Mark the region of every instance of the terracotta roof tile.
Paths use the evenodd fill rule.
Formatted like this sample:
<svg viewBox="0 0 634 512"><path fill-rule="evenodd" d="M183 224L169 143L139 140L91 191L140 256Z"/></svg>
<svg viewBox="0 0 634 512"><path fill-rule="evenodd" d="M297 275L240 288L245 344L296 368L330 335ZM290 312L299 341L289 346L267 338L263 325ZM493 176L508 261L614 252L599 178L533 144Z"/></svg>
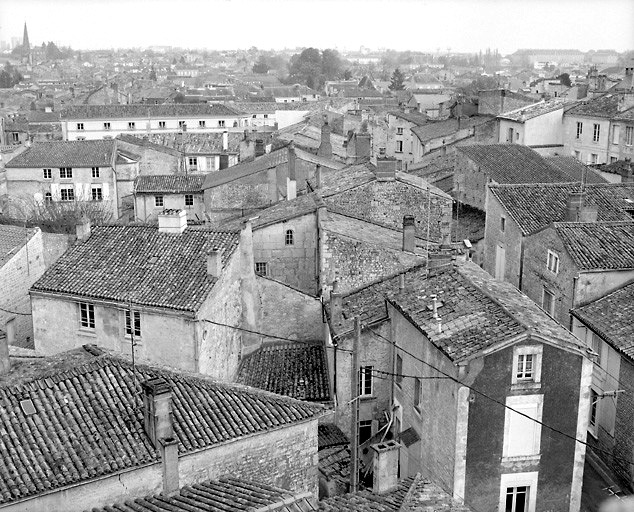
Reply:
<svg viewBox="0 0 634 512"><path fill-rule="evenodd" d="M504 185L489 185L489 191L501 204L518 225L524 234L532 233L554 222L559 222L564 220L566 212L566 202L570 193L579 191L579 183L569 183L567 184L526 184ZM634 203L627 199L634 200L634 184L588 184L585 188L587 204L598 207L598 221L626 221L632 219L625 210L633 207Z"/></svg>
<svg viewBox="0 0 634 512"><path fill-rule="evenodd" d="M221 248L223 265L227 264L238 245L239 233L187 228L181 235L162 233L155 227L145 226L104 226L94 228L86 241L75 243L33 286L31 290L76 295L89 298L104 299L197 312L217 280L208 276L205 253L215 247Z"/></svg>
<svg viewBox="0 0 634 512"><path fill-rule="evenodd" d="M241 362L238 371L237 382L278 394L295 398L301 400L323 402L330 400L329 381L324 348L321 344L289 343L267 343L258 350L244 357Z"/></svg>
<svg viewBox="0 0 634 512"><path fill-rule="evenodd" d="M64 371L45 372L34 380L26 380L18 385L0 387L0 503L6 503L145 464L158 462L159 454L144 431L140 381L161 376L171 387L175 437L179 442L179 454L205 448L226 441L316 417L322 411L320 407L252 389L231 385L219 384L205 378L137 364L135 378L131 363L120 358L104 355ZM32 400L35 414L26 415L19 402L26 399Z"/></svg>
<svg viewBox="0 0 634 512"><path fill-rule="evenodd" d="M575 158L571 156L555 156L546 158L547 162L569 176L570 181L581 182L585 172L586 183L608 183L606 179L601 176L592 168L585 165Z"/></svg>
<svg viewBox="0 0 634 512"><path fill-rule="evenodd" d="M0 224L0 269L9 260L36 234L38 230L33 228L26 228L18 226Z"/></svg>
<svg viewBox="0 0 634 512"><path fill-rule="evenodd" d="M113 161L116 148L114 140L90 140L88 141L70 141L36 142L29 148L5 164L7 168L69 167L111 166Z"/></svg>
<svg viewBox="0 0 634 512"><path fill-rule="evenodd" d="M383 494L376 494L369 490L361 491L357 493L350 493L330 498L320 501L319 506L319 510L325 512L341 512L345 511L354 512L398 512L406 497L410 488L414 481L414 477L400 481L396 489L390 492Z"/></svg>
<svg viewBox="0 0 634 512"><path fill-rule="evenodd" d="M584 306L571 310L572 315L576 317L588 326L617 350L634 360L634 315L634 282L633 282L599 299Z"/></svg>
<svg viewBox="0 0 634 512"><path fill-rule="evenodd" d="M574 116L605 117L610 118L616 116L618 113L618 107L620 96L617 94L606 94L606 95L595 98L588 101L583 101L576 106L568 110L565 115L568 116Z"/></svg>
<svg viewBox="0 0 634 512"><path fill-rule="evenodd" d="M244 116L245 114L224 105L199 103L191 104L175 104L162 104L158 105L144 104L109 105L78 105L65 108L61 112L61 120L100 119L119 119L145 117L162 118L207 116L230 117Z"/></svg>
<svg viewBox="0 0 634 512"><path fill-rule="evenodd" d="M135 193L139 194L148 193L198 193L203 194L202 185L206 176L202 174L192 174L190 175L143 175L136 178L134 186Z"/></svg>
<svg viewBox="0 0 634 512"><path fill-rule="evenodd" d="M318 427L318 444L320 450L329 447L349 444L349 440L337 425L333 423L321 423Z"/></svg>
<svg viewBox="0 0 634 512"><path fill-rule="evenodd" d="M498 118L521 122L552 112L556 110L563 109L564 105L564 101L560 100L552 100L550 101L543 101L531 105L527 105L511 111L505 112L499 115Z"/></svg>

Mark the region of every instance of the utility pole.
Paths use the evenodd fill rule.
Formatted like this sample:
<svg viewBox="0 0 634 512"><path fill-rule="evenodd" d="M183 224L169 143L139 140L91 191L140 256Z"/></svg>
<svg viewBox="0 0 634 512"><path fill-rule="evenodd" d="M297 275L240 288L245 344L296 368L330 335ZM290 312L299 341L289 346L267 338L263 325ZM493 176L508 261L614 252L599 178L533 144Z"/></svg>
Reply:
<svg viewBox="0 0 634 512"><path fill-rule="evenodd" d="M352 408L351 415L351 453L350 476L350 492L355 493L358 489L358 409L359 383L358 350L361 333L361 325L359 317L355 317L355 329L353 341L351 372L351 392L352 396L351 404Z"/></svg>

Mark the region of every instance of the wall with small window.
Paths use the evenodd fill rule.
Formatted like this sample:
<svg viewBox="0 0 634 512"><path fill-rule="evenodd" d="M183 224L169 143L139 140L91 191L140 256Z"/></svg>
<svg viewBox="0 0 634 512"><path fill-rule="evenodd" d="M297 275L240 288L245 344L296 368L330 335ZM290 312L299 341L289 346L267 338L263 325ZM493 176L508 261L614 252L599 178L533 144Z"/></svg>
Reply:
<svg viewBox="0 0 634 512"><path fill-rule="evenodd" d="M136 194L134 203L135 215L136 220L143 222L148 222L155 221L159 213L165 209L185 209L189 220L204 220L203 213L204 209L203 192L198 193L162 194Z"/></svg>
<svg viewBox="0 0 634 512"><path fill-rule="evenodd" d="M566 155L574 156L576 151L583 155L584 163L590 163L591 154L596 154L597 163L605 163L609 161L608 156L609 141L612 134L610 128L611 123L609 119L603 118L584 117L567 114L563 116L563 137L564 151Z"/></svg>

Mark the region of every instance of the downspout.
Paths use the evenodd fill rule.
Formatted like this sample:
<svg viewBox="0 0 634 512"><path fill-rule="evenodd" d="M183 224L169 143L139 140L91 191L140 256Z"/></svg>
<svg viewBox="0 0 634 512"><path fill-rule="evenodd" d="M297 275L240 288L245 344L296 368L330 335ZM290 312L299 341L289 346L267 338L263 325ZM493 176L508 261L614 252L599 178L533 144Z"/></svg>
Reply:
<svg viewBox="0 0 634 512"><path fill-rule="evenodd" d="M523 265L524 263L524 242L525 236L523 235L519 235L521 236L520 241L520 254L519 273L518 288L521 292L522 288Z"/></svg>
<svg viewBox="0 0 634 512"><path fill-rule="evenodd" d="M579 277L579 275L577 275L573 277L572 297L571 300L572 300L571 309L574 309L575 305L575 300L577 285ZM569 312L569 329L571 333L572 331L573 325L572 314L571 316Z"/></svg>

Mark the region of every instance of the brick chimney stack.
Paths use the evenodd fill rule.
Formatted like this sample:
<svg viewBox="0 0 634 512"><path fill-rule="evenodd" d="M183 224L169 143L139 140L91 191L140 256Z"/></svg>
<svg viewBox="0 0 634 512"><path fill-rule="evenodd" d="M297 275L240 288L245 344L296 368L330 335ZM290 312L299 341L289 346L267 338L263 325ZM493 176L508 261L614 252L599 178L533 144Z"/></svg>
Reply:
<svg viewBox="0 0 634 512"><path fill-rule="evenodd" d="M255 144L255 156L256 158L265 154L266 152L265 147L264 140L260 139L256 139Z"/></svg>
<svg viewBox="0 0 634 512"><path fill-rule="evenodd" d="M397 441L392 440L371 445L371 449L374 451L373 466L373 493L378 494L384 494L394 490L398 485L398 473L399 451L401 446Z"/></svg>
<svg viewBox="0 0 634 512"><path fill-rule="evenodd" d="M332 158L333 154L330 133L331 135L331 130L327 120L325 120L321 128L321 139L320 144L317 155L321 157L328 158Z"/></svg>
<svg viewBox="0 0 634 512"><path fill-rule="evenodd" d="M578 222L580 219L580 213L584 205L585 193L581 192L571 192L568 196L566 205L566 209L564 221L569 222Z"/></svg>
<svg viewBox="0 0 634 512"><path fill-rule="evenodd" d="M220 277L222 270L222 264L221 251L215 247L207 252L207 273L209 277L218 278Z"/></svg>
<svg viewBox="0 0 634 512"><path fill-rule="evenodd" d="M171 401L172 394L171 389L166 380L160 377L155 377L147 380L141 383L143 394L143 405L144 427L146 433L155 447L158 448L160 439L173 437L173 431Z"/></svg>
<svg viewBox="0 0 634 512"><path fill-rule="evenodd" d="M415 252L415 217L411 215L407 215L403 217L403 229L402 250L408 252Z"/></svg>
<svg viewBox="0 0 634 512"><path fill-rule="evenodd" d="M291 200L296 198L297 194L296 162L296 155L294 145L291 143L288 148L288 163L287 192L287 200Z"/></svg>
<svg viewBox="0 0 634 512"><path fill-rule="evenodd" d="M634 183L634 167L632 163L629 159L625 160L626 165L622 168L620 172L621 178L621 183Z"/></svg>

